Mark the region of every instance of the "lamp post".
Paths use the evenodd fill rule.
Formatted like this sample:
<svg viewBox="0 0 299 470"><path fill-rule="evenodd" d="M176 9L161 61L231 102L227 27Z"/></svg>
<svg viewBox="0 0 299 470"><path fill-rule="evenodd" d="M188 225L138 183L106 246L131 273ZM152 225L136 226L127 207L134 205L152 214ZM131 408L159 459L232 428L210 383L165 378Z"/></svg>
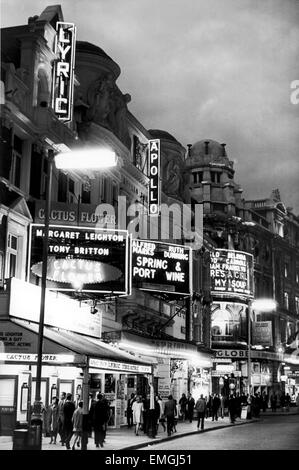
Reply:
<svg viewBox="0 0 299 470"><path fill-rule="evenodd" d="M46 190L45 213L45 224L43 241L42 262L41 293L39 321L36 374L36 384L35 399L31 419L31 429L34 430L33 439L34 443L31 447L37 450L42 448L42 426L43 422L42 417L41 387L42 367L43 342L44 332L44 324L46 293L47 270L48 254L50 213L51 205L52 182L53 164L55 159L56 168L61 169L67 169L94 170L113 167L117 165L117 155L112 151L105 148L97 148L95 149L85 149L58 153L54 158L54 153L53 149L48 149L48 174ZM83 414L88 414L88 387L83 389ZM88 370L88 361L85 368Z"/></svg>
<svg viewBox="0 0 299 470"><path fill-rule="evenodd" d="M249 300L248 307L248 353L247 357L248 379L248 395L251 396L251 322L252 314L253 310L263 312L270 312L276 310L277 304L274 299L266 298L262 298L256 299Z"/></svg>

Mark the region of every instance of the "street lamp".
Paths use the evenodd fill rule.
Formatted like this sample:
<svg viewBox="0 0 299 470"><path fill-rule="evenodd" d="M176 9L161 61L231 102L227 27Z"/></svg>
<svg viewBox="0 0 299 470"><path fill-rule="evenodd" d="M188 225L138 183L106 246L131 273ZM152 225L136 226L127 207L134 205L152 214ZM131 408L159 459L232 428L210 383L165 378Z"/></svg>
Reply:
<svg viewBox="0 0 299 470"><path fill-rule="evenodd" d="M39 324L37 354L36 379L35 399L31 419L31 425L35 427L34 448L41 449L42 443L42 412L41 389L42 362L44 324L47 271L49 236L49 227L51 203L52 182L53 164L55 159L57 169L71 169L94 170L113 167L117 165L117 156L112 150L105 148L98 148L94 149L84 149L64 152L54 155L53 149L48 149L48 175L46 189L45 214L45 225L43 241L42 262L41 293ZM88 415L88 387L85 387L83 395L83 415ZM86 378L87 371L85 371L84 377L87 382ZM85 369L88 370L88 362Z"/></svg>
<svg viewBox="0 0 299 470"><path fill-rule="evenodd" d="M247 360L248 360L247 364L248 372L248 394L250 397L251 391L251 322L252 314L253 310L263 312L270 312L276 310L277 306L277 302L273 299L267 298L262 298L256 299L249 300L248 307L248 355Z"/></svg>

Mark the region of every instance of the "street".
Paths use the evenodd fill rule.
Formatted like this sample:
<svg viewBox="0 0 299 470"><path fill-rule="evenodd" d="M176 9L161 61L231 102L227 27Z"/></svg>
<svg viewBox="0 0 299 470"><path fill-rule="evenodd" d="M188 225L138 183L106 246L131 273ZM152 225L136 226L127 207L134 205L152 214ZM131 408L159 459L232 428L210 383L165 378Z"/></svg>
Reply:
<svg viewBox="0 0 299 470"><path fill-rule="evenodd" d="M289 415L291 416L264 417L258 422L240 426L206 432L196 434L176 439L152 446L152 450L256 450L299 450L299 415ZM148 446L141 449L149 450Z"/></svg>

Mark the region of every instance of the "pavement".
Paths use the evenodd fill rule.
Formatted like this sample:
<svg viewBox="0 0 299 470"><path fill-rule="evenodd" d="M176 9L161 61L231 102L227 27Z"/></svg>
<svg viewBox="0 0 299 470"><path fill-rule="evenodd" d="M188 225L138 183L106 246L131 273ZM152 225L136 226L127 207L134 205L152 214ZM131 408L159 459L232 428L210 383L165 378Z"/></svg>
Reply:
<svg viewBox="0 0 299 470"><path fill-rule="evenodd" d="M135 435L134 428L128 429L126 425L118 429L108 429L106 439L103 449L108 451L113 450L132 450L146 447L153 448L156 443L164 442L188 435L205 432L209 432L218 429L247 424L258 421L262 418L274 416L286 416L294 414L298 414L297 408L290 408L289 412L278 410L275 413L268 409L265 413L261 412L260 418L254 418L250 420L242 419L237 418L236 422L232 424L227 416L218 419L218 421L214 421L210 418L205 419L205 427L203 431L197 431L197 420L191 423L187 421L179 421L177 425L177 432L173 433L170 437L163 430L160 424L156 438L149 437L140 430L138 436ZM43 437L42 446L42 450L66 450L66 447L61 445L57 437L57 445L49 444L50 437ZM13 446L12 436L0 436L0 450L12 450ZM100 450L103 448L96 448L93 437L88 439L88 450ZM80 451L80 448L75 449Z"/></svg>

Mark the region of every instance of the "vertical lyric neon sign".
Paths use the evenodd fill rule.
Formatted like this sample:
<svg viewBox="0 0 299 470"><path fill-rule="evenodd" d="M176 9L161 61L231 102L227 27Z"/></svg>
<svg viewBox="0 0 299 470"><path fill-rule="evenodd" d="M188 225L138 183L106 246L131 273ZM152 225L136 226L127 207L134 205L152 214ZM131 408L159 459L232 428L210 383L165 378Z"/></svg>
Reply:
<svg viewBox="0 0 299 470"><path fill-rule="evenodd" d="M57 56L57 60L55 61L53 73L53 90L52 95L53 97L52 106L57 117L60 121L68 122L72 120L73 104L74 73L75 57L75 49L76 29L75 24L63 22L57 22L56 27L56 31L55 52Z"/></svg>
<svg viewBox="0 0 299 470"><path fill-rule="evenodd" d="M149 180L149 189L148 198L149 216L155 216L159 215L160 211L160 139L155 139L153 140L149 140L149 166L148 170Z"/></svg>

